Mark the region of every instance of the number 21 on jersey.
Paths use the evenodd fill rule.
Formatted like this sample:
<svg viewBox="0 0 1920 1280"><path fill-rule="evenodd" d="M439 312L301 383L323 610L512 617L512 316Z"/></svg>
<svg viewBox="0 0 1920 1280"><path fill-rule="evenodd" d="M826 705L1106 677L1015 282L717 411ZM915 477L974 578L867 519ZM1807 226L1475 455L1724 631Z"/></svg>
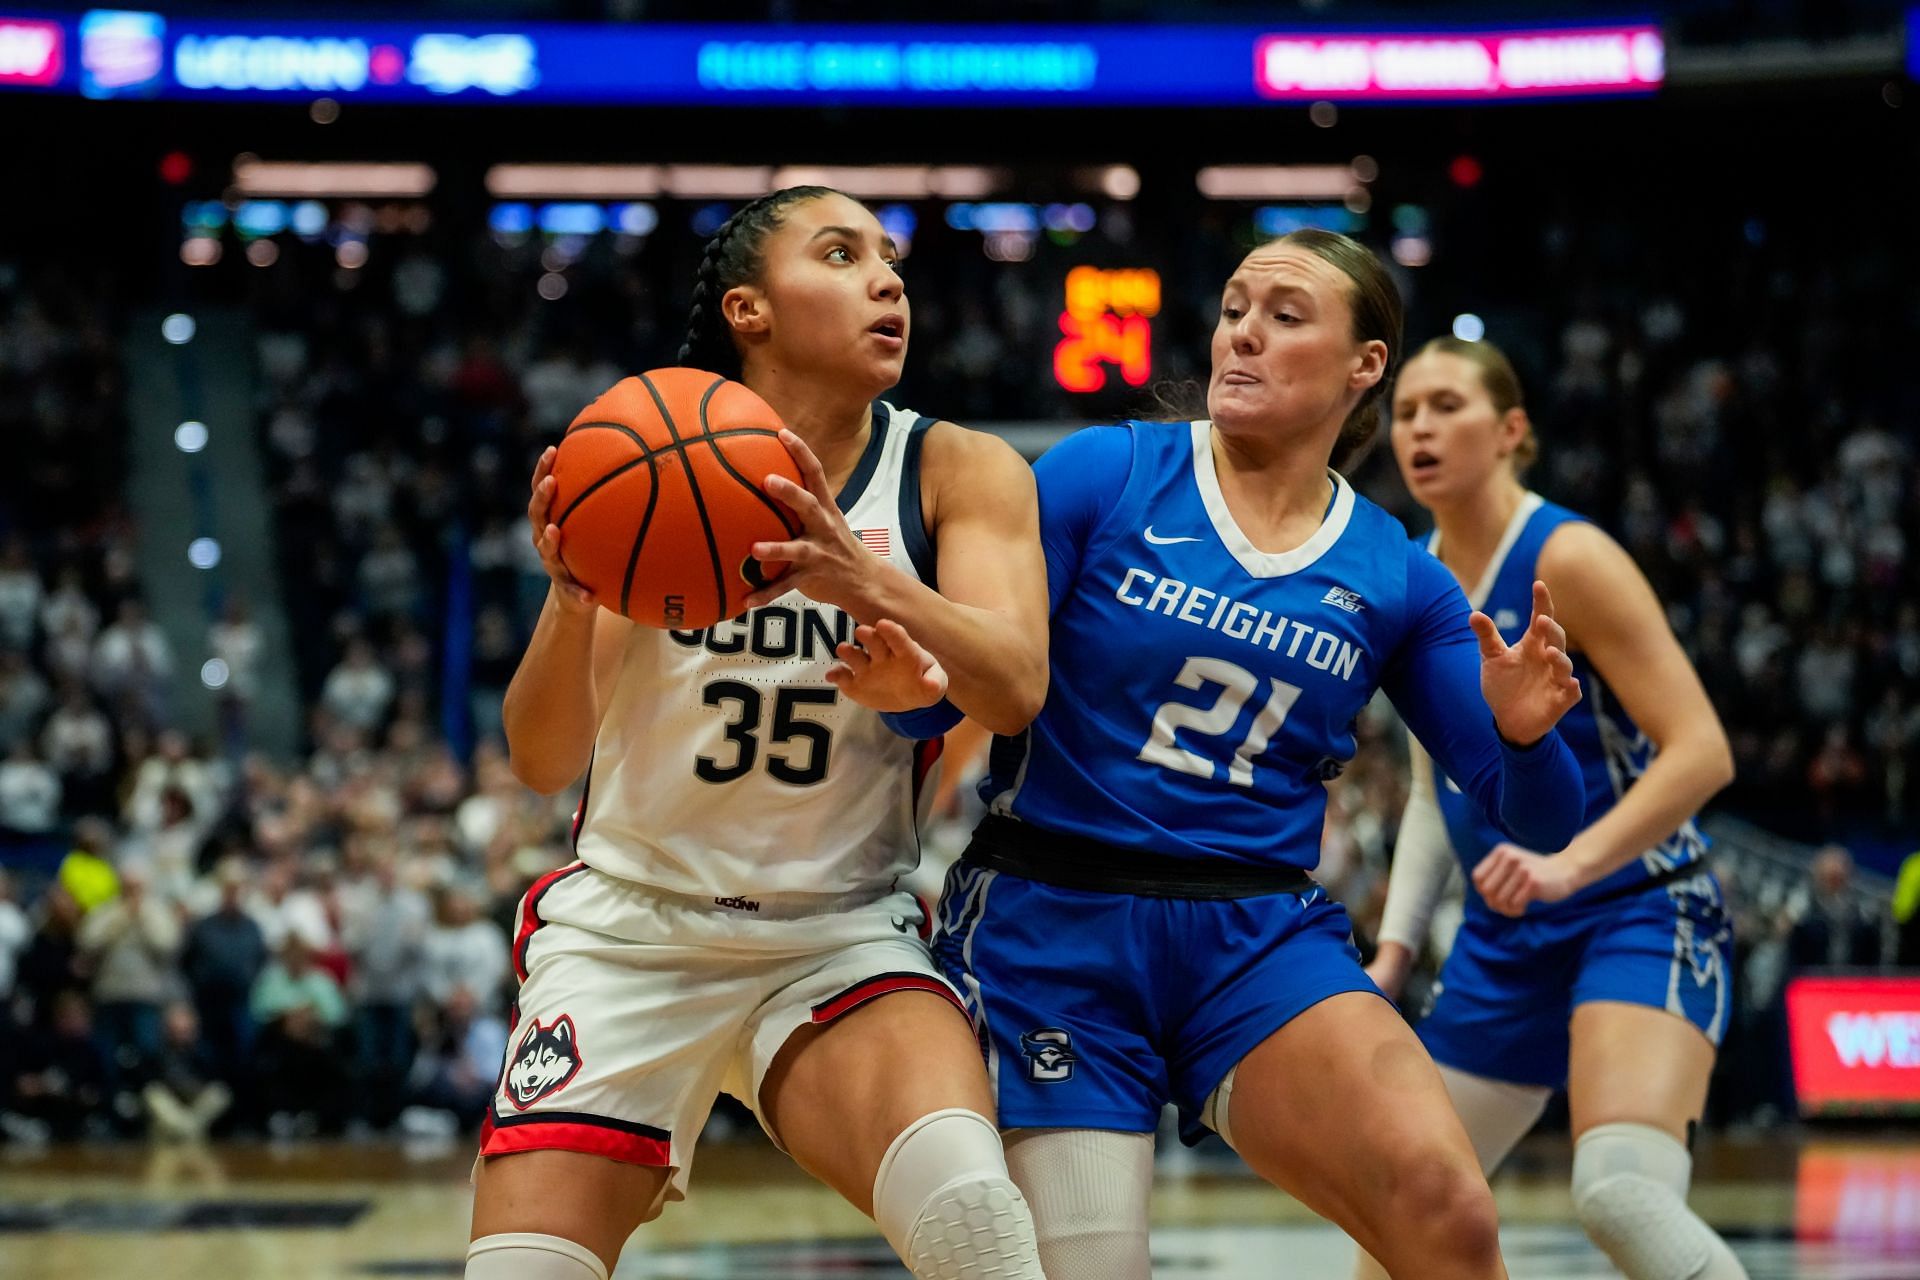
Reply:
<svg viewBox="0 0 1920 1280"><path fill-rule="evenodd" d="M1233 729L1246 705L1262 692L1260 678L1236 664L1213 658L1197 656L1188 658L1174 681L1181 688L1197 691L1211 684L1220 688L1213 704L1205 709L1177 701L1164 702L1155 712L1148 740L1138 752L1137 759L1181 773L1211 779L1217 775L1217 760L1182 747L1176 743L1176 732L1184 728L1197 735L1219 738ZM1247 788L1253 785L1253 759L1267 748L1303 690L1277 678L1269 678L1270 692L1243 740L1234 748L1227 770L1227 781Z"/></svg>

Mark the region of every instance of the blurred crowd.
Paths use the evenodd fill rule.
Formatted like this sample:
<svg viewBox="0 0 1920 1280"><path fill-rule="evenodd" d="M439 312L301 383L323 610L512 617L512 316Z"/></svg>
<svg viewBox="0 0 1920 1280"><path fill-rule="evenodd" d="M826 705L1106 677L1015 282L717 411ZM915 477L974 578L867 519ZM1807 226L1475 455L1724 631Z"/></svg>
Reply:
<svg viewBox="0 0 1920 1280"><path fill-rule="evenodd" d="M291 763L191 740L175 729L176 657L140 599L125 501L126 399L119 316L98 287L0 270L0 425L24 462L0 471L0 839L59 855L0 884L0 1136L26 1141L88 1133L307 1132L471 1124L492 1084L507 1038L512 908L530 880L565 860L573 797L537 798L511 778L499 740L499 704L546 590L522 516L533 459L583 405L627 372L673 362L697 236L464 238L371 224L363 266L291 239L268 268L243 267L258 373L254 387L302 703L308 710L305 754ZM1741 775L1723 803L1801 840L1912 829L1920 804L1908 771L1920 742L1920 470L1897 372L1910 312L1888 304L1890 248L1862 231L1837 263L1812 231L1752 221L1680 271L1596 210L1542 218L1525 262L1526 306L1485 307L1490 332L1520 364L1543 447L1534 485L1600 519L1645 566L1728 725ZM1075 399L1053 382L1050 360L1067 264L1157 265L1168 285L1155 336L1158 376L1202 374L1217 289L1253 234L1240 213L1210 205L1170 238L1112 205L1089 233L1037 239L1003 262L925 209L907 266L917 334L901 401L965 421L1099 420L1145 410L1146 387ZM1798 968L1892 963L1894 930L1862 907L1847 853L1834 847L1793 878L1722 864L1741 929L1740 1077L1722 1118L1789 1107L1779 994ZM1380 906L1405 787L1397 730L1385 713L1362 720L1360 756L1333 792L1322 875L1369 933ZM245 603L233 601L208 636L234 673L227 697L242 744L261 643ZM1443 274L1399 268L1415 342L1446 328L1457 305ZM1362 488L1418 526L1383 450L1355 473ZM962 791L948 802L946 848L972 812Z"/></svg>
<svg viewBox="0 0 1920 1280"><path fill-rule="evenodd" d="M1817 229L1749 220L1696 261L1666 263L1636 245L1625 219L1602 212L1547 221L1525 270L1527 302L1487 314L1488 331L1520 364L1543 450L1530 482L1609 527L1649 573L1730 729L1740 773L1728 803L1806 841L1910 831L1920 805L1908 763L1920 748L1920 477L1898 352L1913 323L1888 289L1899 276L1896 248L1862 227L1841 263L1821 254ZM498 701L545 587L521 527L530 462L585 403L627 371L673 362L681 332L680 283L697 237L652 236L465 243L458 252L419 237L394 237L353 272L336 268L329 250L287 253L255 283L264 404L286 564L309 585L290 602L307 696L363 732L389 720L438 718L460 745L496 730ZM1152 389L1111 384L1091 397L1062 391L1044 354L1060 339L1061 281L1069 264L1151 261L1166 283L1155 335L1155 374L1162 384L1201 374L1219 287L1252 235L1242 216L1208 205L1175 237L1155 234L1121 205L1066 244L1039 236L1022 261L989 262L977 234L951 231L925 212L906 269L917 337L899 400L962 421L1094 421L1153 411ZM1409 341L1444 331L1455 308L1445 279L1396 267L1410 302ZM1363 489L1420 528L1383 448L1356 473ZM565 296L547 301L536 287L557 278Z"/></svg>

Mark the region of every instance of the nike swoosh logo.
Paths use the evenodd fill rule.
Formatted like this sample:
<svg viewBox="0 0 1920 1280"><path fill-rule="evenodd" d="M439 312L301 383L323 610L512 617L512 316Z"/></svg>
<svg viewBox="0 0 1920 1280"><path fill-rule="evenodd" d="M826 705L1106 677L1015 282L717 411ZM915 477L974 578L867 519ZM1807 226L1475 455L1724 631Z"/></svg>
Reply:
<svg viewBox="0 0 1920 1280"><path fill-rule="evenodd" d="M1166 545L1197 542L1202 540L1198 537L1184 536L1168 537L1156 536L1150 524L1144 531L1144 537L1149 543L1157 545Z"/></svg>

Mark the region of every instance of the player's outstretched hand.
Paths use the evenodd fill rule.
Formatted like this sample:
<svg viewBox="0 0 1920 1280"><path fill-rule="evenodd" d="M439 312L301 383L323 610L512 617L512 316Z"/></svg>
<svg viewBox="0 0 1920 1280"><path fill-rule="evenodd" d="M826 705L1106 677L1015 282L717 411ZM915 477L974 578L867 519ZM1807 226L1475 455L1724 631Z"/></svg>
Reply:
<svg viewBox="0 0 1920 1280"><path fill-rule="evenodd" d="M1519 643L1508 647L1491 619L1477 610L1469 619L1482 655L1481 681L1483 697L1493 713L1499 732L1509 742L1523 747L1537 742L1580 700L1581 691L1566 651L1567 635L1554 618L1552 600L1544 581L1533 584L1533 619Z"/></svg>
<svg viewBox="0 0 1920 1280"><path fill-rule="evenodd" d="M770 475L763 480L767 492L794 512L802 527L800 535L788 541L755 543L751 553L762 562L790 564L789 572L747 597L745 608L758 608L796 589L818 602L836 605L856 617L863 616L862 603L871 597L870 588L881 563L855 536L827 483L823 466L807 444L790 430L782 429L778 436L796 462L803 483L798 485L782 476Z"/></svg>
<svg viewBox="0 0 1920 1280"><path fill-rule="evenodd" d="M560 556L561 529L552 522L552 504L556 483L552 473L558 449L550 446L540 455L532 481L532 492L527 511L532 541L543 567L553 583L552 597L560 612L574 614L592 614L598 606L593 594L572 576Z"/></svg>
<svg viewBox="0 0 1920 1280"><path fill-rule="evenodd" d="M842 642L835 651L841 662L827 672L826 678L851 700L877 711L890 713L911 711L934 705L948 692L948 675L936 659L918 644L902 626L884 618L875 625L857 625L853 642Z"/></svg>
<svg viewBox="0 0 1920 1280"><path fill-rule="evenodd" d="M1551 903L1564 899L1581 887L1572 866L1564 857L1534 853L1508 843L1498 845L1475 866L1472 876L1475 888L1494 911L1510 917L1521 917L1531 902Z"/></svg>

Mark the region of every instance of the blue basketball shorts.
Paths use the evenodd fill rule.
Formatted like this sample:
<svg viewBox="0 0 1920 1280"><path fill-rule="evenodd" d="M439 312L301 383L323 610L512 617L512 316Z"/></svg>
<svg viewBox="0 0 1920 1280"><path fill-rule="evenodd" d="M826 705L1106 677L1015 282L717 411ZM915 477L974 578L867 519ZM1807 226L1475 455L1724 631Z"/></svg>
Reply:
<svg viewBox="0 0 1920 1280"><path fill-rule="evenodd" d="M1717 881L1710 871L1600 903L1513 919L1472 903L1439 976L1432 1010L1416 1029L1435 1061L1459 1070L1497 1080L1559 1088L1566 1083L1569 1059L1569 1027L1574 1007L1590 1001L1613 1001L1663 1009L1693 1024L1717 1047L1723 1037L1732 1008L1732 925Z"/></svg>
<svg viewBox="0 0 1920 1280"><path fill-rule="evenodd" d="M1262 1041L1319 1001L1346 992L1380 993L1361 969L1346 911L1320 888L1227 899L1168 898L1062 887L963 862L949 872L933 951L944 972L961 993L986 1052L1002 1128L1065 1127L1151 1132L1169 1099L1191 1120L1227 1073Z"/></svg>

